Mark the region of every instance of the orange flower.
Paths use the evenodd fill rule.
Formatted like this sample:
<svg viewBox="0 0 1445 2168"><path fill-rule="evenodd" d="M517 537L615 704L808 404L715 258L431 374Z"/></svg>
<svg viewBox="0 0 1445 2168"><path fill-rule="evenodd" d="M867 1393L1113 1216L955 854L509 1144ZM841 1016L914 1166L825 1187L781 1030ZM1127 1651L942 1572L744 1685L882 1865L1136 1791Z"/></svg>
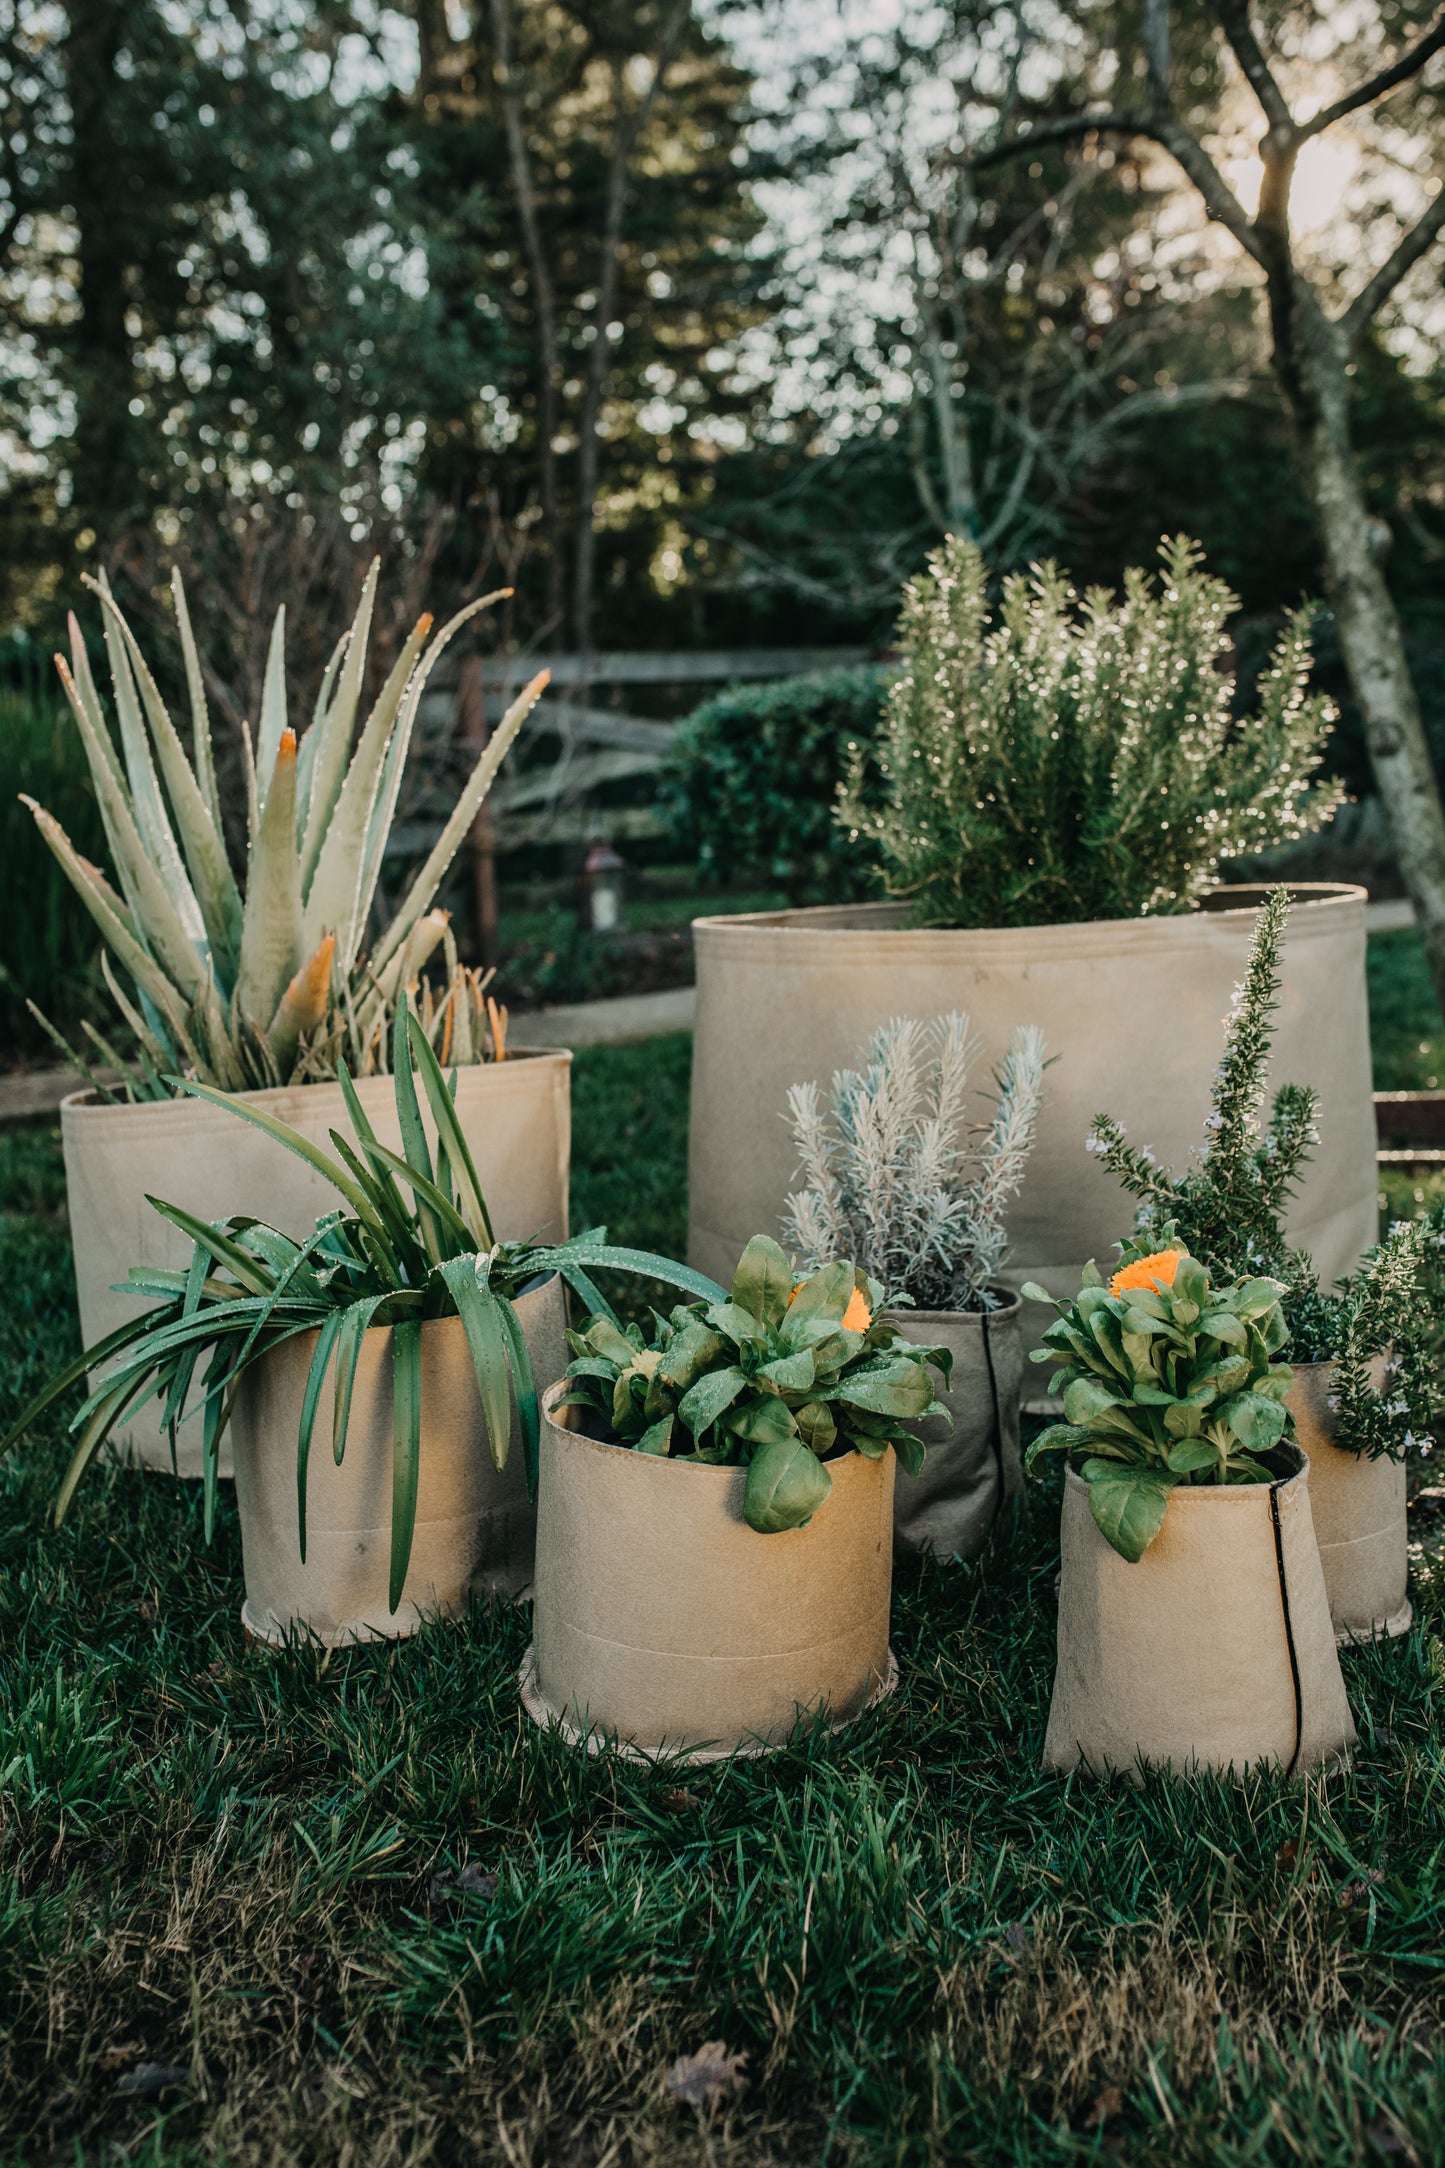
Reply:
<svg viewBox="0 0 1445 2168"><path fill-rule="evenodd" d="M861 1290L855 1287L841 1322L844 1328L865 1333L872 1324L872 1315ZM799 1283L793 1290L789 1300L790 1307L804 1283Z"/></svg>
<svg viewBox="0 0 1445 2168"><path fill-rule="evenodd" d="M1188 1253L1181 1249L1170 1249L1151 1254L1122 1268L1114 1274L1109 1283L1110 1294L1118 1295L1130 1289L1168 1288L1172 1286L1178 1267Z"/></svg>

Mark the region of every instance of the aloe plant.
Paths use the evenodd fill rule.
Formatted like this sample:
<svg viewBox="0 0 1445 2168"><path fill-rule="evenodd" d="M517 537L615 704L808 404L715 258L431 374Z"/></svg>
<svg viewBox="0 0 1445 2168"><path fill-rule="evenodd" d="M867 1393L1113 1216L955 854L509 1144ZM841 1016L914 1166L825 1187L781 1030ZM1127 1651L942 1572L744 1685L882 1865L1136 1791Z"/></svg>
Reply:
<svg viewBox="0 0 1445 2168"><path fill-rule="evenodd" d="M360 1074L373 1065L399 991L411 984L446 930L446 915L431 908L438 888L523 721L548 680L542 672L529 683L493 734L428 857L389 924L367 952L367 928L422 694L439 658L464 624L503 598L505 589L468 604L431 639L432 618L419 618L357 734L378 574L373 562L352 624L328 662L307 728L296 729L288 702L284 605L274 619L255 740L242 729L247 791L247 846L244 870L233 867L225 838L202 665L180 576L172 573L172 590L190 709L190 758L135 637L103 579L87 581L100 600L119 744L117 749L76 617L70 616L71 659L55 659L87 755L116 883L81 855L46 809L26 798L40 830L101 931L105 979L138 1045L143 1092L160 1093L164 1076L179 1070L226 1091L336 1073L344 1055ZM114 1051L92 1026L89 1036L103 1057Z"/></svg>
<svg viewBox="0 0 1445 2168"><path fill-rule="evenodd" d="M353 1382L364 1335L370 1327L391 1327L394 1437L390 1609L398 1608L410 1558L418 1484L422 1398L421 1327L428 1320L461 1317L496 1464L504 1467L510 1447L511 1396L515 1394L530 1491L535 1496L539 1424L537 1389L513 1298L538 1276L559 1273L589 1312L618 1322L592 1276L606 1268L639 1274L709 1302L723 1302L724 1291L704 1276L650 1253L609 1245L602 1227L555 1245L496 1241L477 1171L454 1108L455 1070L449 1082L404 994L393 1025L394 1088L403 1152L394 1154L374 1135L344 1062L338 1073L356 1141L331 1131L332 1155L256 1105L189 1078L170 1082L249 1121L323 1174L343 1200L303 1242L242 1214L211 1226L161 1199L147 1200L194 1244L186 1270L132 1268L124 1289L157 1302L68 1365L28 1406L0 1445L2 1457L88 1369L107 1371L71 1423L78 1440L57 1497L55 1519L62 1520L78 1484L121 1420L160 1397L173 1446L180 1419L202 1421L205 1531L212 1534L218 1489L218 1453L244 1371L289 1337L315 1332L296 1446L300 1557L306 1556L307 1468L327 1371L334 1370L332 1444L337 1463L344 1457ZM199 1409L182 1415L201 1358L207 1358ZM434 1152L421 1112L424 1100L436 1131Z"/></svg>

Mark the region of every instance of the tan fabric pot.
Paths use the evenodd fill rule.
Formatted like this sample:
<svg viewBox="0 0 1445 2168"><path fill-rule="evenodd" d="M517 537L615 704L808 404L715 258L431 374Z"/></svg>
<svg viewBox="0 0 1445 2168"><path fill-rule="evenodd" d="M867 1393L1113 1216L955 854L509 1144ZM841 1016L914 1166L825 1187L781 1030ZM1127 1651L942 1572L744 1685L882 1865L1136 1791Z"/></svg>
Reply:
<svg viewBox="0 0 1445 2168"><path fill-rule="evenodd" d="M71 1234L83 1345L94 1344L146 1305L111 1291L133 1265L180 1269L190 1261L190 1243L145 1202L153 1194L210 1222L246 1212L296 1238L310 1233L316 1219L342 1202L318 1173L265 1134L211 1103L187 1098L116 1107L81 1091L63 1101L61 1117ZM459 1069L457 1104L499 1238L566 1237L570 1147L570 1053L551 1050ZM330 1151L330 1130L352 1138L339 1084L315 1083L240 1095ZM169 1442L152 1405L118 1428L116 1443L133 1461L168 1472L172 1466ZM382 1144L401 1150L392 1078L378 1075L358 1084L360 1101ZM178 1426L177 1468L194 1478L202 1472L199 1420Z"/></svg>
<svg viewBox="0 0 1445 2168"><path fill-rule="evenodd" d="M1275 1484L1174 1489L1161 1531L1137 1563L1128 1563L1108 1545L1091 1516L1086 1483L1071 1469L1067 1472L1062 1518L1057 1671L1043 1755L1047 1767L1138 1776L1140 1763L1181 1774L1276 1763L1295 1775L1341 1759L1356 1740L1336 1651L1312 1521L1305 1456L1290 1448L1297 1471Z"/></svg>
<svg viewBox="0 0 1445 2168"><path fill-rule="evenodd" d="M452 1317L423 1325L421 1447L416 1525L408 1573L396 1614L388 1605L393 1460L390 1328L374 1328L365 1335L353 1390L344 1460L338 1468L331 1452L332 1377L323 1389L308 1465L307 1555L300 1560L295 1451L306 1378L317 1335L306 1333L286 1342L246 1373L232 1422L246 1592L241 1621L251 1634L274 1643L299 1633L329 1645L412 1634L429 1618L463 1614L473 1591L514 1595L531 1579L536 1515L527 1497L523 1448L514 1404L507 1466L497 1472L461 1320ZM515 1302L540 1390L559 1379L567 1363L563 1285L556 1275Z"/></svg>
<svg viewBox="0 0 1445 2168"><path fill-rule="evenodd" d="M1294 1414L1299 1444L1309 1459L1311 1507L1333 1624L1340 1643L1405 1633L1410 1626L1406 1465L1384 1458L1372 1460L1341 1448L1336 1441L1336 1418L1328 1401L1335 1364L1328 1362L1294 1365L1295 1381L1285 1400ZM1371 1364L1371 1382L1377 1391L1385 1387L1389 1370L1383 1354Z"/></svg>
<svg viewBox="0 0 1445 2168"><path fill-rule="evenodd" d="M989 1313L903 1311L893 1319L916 1345L946 1345L954 1355L952 1382L946 1392L936 1379L937 1396L950 1410L952 1424L937 1416L909 1425L927 1445L927 1459L917 1477L898 1468L894 1493L894 1544L897 1555L929 1550L941 1557L975 1557L984 1547L1002 1509L1023 1492L1023 1478L1019 1444L1019 1402L1025 1355L1020 1323L1023 1304L1012 1294L1005 1305Z"/></svg>
<svg viewBox="0 0 1445 2168"><path fill-rule="evenodd" d="M807 1528L760 1536L741 1518L746 1469L714 1468L641 1454L573 1432L548 1409L542 1423L533 1642L523 1666L523 1702L537 1723L559 1722L568 1738L597 1745L604 1734L644 1753L683 1748L704 1758L786 1741L802 1712L826 1709L837 1722L853 1718L890 1683L889 1626L893 1454L873 1462L851 1452L829 1463L833 1492Z"/></svg>
<svg viewBox="0 0 1445 2168"><path fill-rule="evenodd" d="M689 1261L726 1285L746 1239L773 1225L794 1182L795 1155L785 1115L788 1085L855 1065L869 1036L892 1018L967 1009L993 1065L1019 1023L1041 1026L1052 1055L1035 1147L1021 1192L1010 1208L1010 1284L1033 1278L1061 1297L1075 1293L1087 1258L1106 1264L1135 1217L1133 1203L1083 1148L1093 1116L1106 1110L1125 1124L1131 1141L1181 1169L1199 1140L1233 989L1244 973L1256 908L1264 889L1220 889L1206 910L1174 917L999 930L908 930L902 905L871 905L696 920L697 992L691 1116ZM1289 1220L1291 1239L1312 1252L1324 1283L1351 1268L1377 1236L1375 1138L1365 982L1364 890L1298 883L1285 946L1272 1079L1312 1084L1321 1094L1320 1142ZM1046 1320L1041 1311L1024 1319L1025 1334Z"/></svg>

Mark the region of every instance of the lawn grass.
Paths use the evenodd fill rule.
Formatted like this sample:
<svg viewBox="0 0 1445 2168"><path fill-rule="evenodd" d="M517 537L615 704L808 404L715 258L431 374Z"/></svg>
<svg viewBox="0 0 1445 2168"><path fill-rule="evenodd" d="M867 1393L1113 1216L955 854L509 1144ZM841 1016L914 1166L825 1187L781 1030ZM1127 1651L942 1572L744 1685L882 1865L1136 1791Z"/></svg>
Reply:
<svg viewBox="0 0 1445 2168"><path fill-rule="evenodd" d="M240 1543L229 1499L207 1550L195 1491L140 1472L102 1470L58 1535L43 1525L61 1447L54 1429L0 1471L0 2158L7 2163L605 2163L1313 2163L1445 2160L1445 1582L1421 1576L1412 1633L1344 1660L1362 1741L1352 1770L1293 1787L1275 1776L1105 1788L1038 1770L1052 1668L1056 1495L1036 1492L1030 1524L977 1565L901 1569L893 1614L901 1690L845 1735L805 1734L778 1756L703 1770L582 1760L521 1716L515 1685L527 1614L491 1607L403 1644L322 1655L247 1647L239 1632ZM686 1039L583 1053L576 1062L574 1225L604 1218L621 1239L677 1244L684 1194ZM22 1395L75 1343L56 1140L35 1130L0 1137L0 1374ZM711 2116L673 2101L662 2074L709 2039L748 2057L744 2091ZM127 2090L147 2063L184 2075L154 2097Z"/></svg>

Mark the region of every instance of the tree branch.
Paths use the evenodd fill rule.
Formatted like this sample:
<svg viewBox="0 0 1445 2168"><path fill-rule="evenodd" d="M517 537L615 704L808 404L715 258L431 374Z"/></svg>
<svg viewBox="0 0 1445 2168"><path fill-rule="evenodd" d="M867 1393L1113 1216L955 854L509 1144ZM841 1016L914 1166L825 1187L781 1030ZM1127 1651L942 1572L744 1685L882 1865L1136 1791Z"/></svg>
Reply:
<svg viewBox="0 0 1445 2168"><path fill-rule="evenodd" d="M1261 107L1271 130L1283 137L1293 137L1295 124L1287 103L1259 44L1250 21L1248 0L1215 0L1214 10L1226 38Z"/></svg>
<svg viewBox="0 0 1445 2168"><path fill-rule="evenodd" d="M1012 135L982 147L971 155L970 162L978 172L1039 147L1093 133L1152 136L1155 130L1148 115L1142 112L1106 111L1069 115L1031 127L1026 133Z"/></svg>
<svg viewBox="0 0 1445 2168"><path fill-rule="evenodd" d="M1331 105L1297 125L1297 134L1301 142L1308 140L1350 113L1370 104L1418 72L1431 57L1445 46L1445 9L1434 25L1392 65L1373 76Z"/></svg>
<svg viewBox="0 0 1445 2168"><path fill-rule="evenodd" d="M1430 248L1445 226L1445 185L1441 188L1420 220L1402 239L1392 253L1338 320L1350 347L1357 347L1371 321L1385 301L1414 265Z"/></svg>
<svg viewBox="0 0 1445 2168"><path fill-rule="evenodd" d="M1169 0L1145 0L1143 24L1143 41L1151 90L1155 104L1162 108L1170 104L1172 66Z"/></svg>

